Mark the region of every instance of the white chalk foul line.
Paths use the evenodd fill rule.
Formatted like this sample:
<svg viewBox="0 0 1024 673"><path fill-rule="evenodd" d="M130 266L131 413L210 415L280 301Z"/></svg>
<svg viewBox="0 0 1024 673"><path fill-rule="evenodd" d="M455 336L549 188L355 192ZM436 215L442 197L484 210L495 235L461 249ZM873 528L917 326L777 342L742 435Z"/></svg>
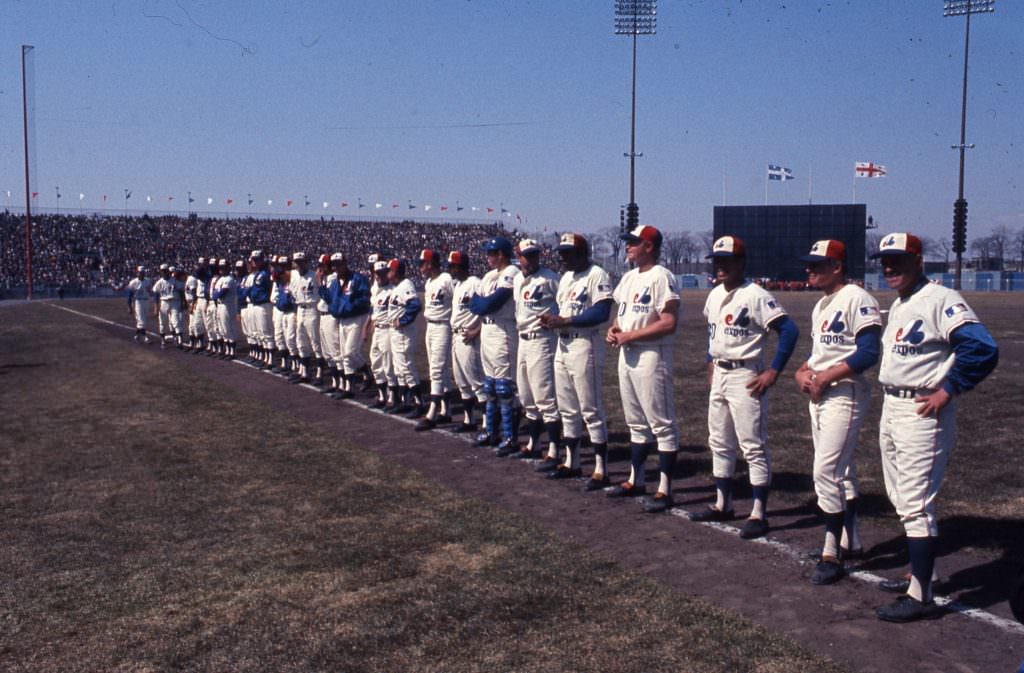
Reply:
<svg viewBox="0 0 1024 673"><path fill-rule="evenodd" d="M935 595L935 604L948 610L994 627L1011 634L1024 635L1024 624L997 616L980 608L976 608L947 597ZM748 542L765 545L781 554L794 560L800 565L807 565L809 561L804 553L785 543L771 538L762 537L748 540ZM674 507L667 510L670 515L732 535L739 535L739 528L719 522L693 522L689 511ZM400 416L385 413L356 401L346 399L341 401L360 409L378 414L384 417L415 426L417 421ZM129 330L134 330L131 326L48 302L47 305L90 319ZM853 579L876 586L886 579L871 572L855 569L848 569L847 576ZM284 378L283 376L239 360L232 360L236 364L277 377ZM451 437L471 444L474 440L464 434L455 433L437 428ZM297 386L322 395L321 389L303 382ZM535 463L539 461L531 460L523 462ZM642 498L636 498L636 502L641 502ZM158 338L157 334L149 332Z"/></svg>

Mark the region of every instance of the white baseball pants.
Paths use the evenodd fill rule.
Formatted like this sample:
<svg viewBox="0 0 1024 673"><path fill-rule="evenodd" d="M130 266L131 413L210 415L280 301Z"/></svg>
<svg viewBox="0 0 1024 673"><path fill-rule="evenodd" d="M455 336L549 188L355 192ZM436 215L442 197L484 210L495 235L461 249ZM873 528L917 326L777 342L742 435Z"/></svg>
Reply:
<svg viewBox="0 0 1024 673"><path fill-rule="evenodd" d="M324 358L330 363L335 364L339 362L340 358L340 341L339 320L329 313L320 313L319 324L321 350Z"/></svg>
<svg viewBox="0 0 1024 673"><path fill-rule="evenodd" d="M271 304L266 303L251 306L253 329L257 339L257 343L267 349L273 349L275 344L274 310Z"/></svg>
<svg viewBox="0 0 1024 673"><path fill-rule="evenodd" d="M430 382L430 395L442 396L452 389L451 360L452 344L452 332L450 323L444 322L432 322L428 321L426 326L425 341Z"/></svg>
<svg viewBox="0 0 1024 673"><path fill-rule="evenodd" d="M390 345L390 327L374 326L370 349L370 366L377 384L393 387L399 385L394 373Z"/></svg>
<svg viewBox="0 0 1024 673"><path fill-rule="evenodd" d="M452 367L455 383L463 399L475 398L480 402L486 402L486 396L483 392L483 372L480 351L480 341L479 337L468 343L464 341L461 334L455 334L453 338L452 355Z"/></svg>
<svg viewBox="0 0 1024 673"><path fill-rule="evenodd" d="M857 496L857 481L854 455L862 422L870 407L871 389L862 378L855 381L842 381L831 386L819 402L809 404L814 451L813 478L819 506L826 513L835 514L845 510L845 501Z"/></svg>
<svg viewBox="0 0 1024 673"><path fill-rule="evenodd" d="M216 304L218 332L221 338L227 341L232 342L237 341L236 314L228 305L224 304Z"/></svg>
<svg viewBox="0 0 1024 673"><path fill-rule="evenodd" d="M398 386L413 387L419 384L414 362L416 329L414 323L400 327L390 329L390 349L394 373Z"/></svg>
<svg viewBox="0 0 1024 673"><path fill-rule="evenodd" d="M635 443L657 442L657 451L672 452L678 451L678 438L672 381L672 346L644 345L640 343L632 343L620 348L618 367L619 384L625 420L630 430L630 442Z"/></svg>
<svg viewBox="0 0 1024 673"><path fill-rule="evenodd" d="M136 329L146 329L146 325L150 309L148 300L133 300L133 309L136 325Z"/></svg>
<svg viewBox="0 0 1024 673"><path fill-rule="evenodd" d="M189 334L194 337L203 336L206 332L205 316L207 300L203 299L198 299L195 304L189 319Z"/></svg>
<svg viewBox="0 0 1024 673"><path fill-rule="evenodd" d="M514 379L514 366L517 361L518 335L513 324L508 322L494 323L485 322L482 326L480 340L480 349L481 359L484 376L495 379Z"/></svg>
<svg viewBox="0 0 1024 673"><path fill-rule="evenodd" d="M319 331L319 321L320 315L314 306L299 306L296 311L296 339L299 356L303 358L314 356L318 358L322 356Z"/></svg>
<svg viewBox="0 0 1024 673"><path fill-rule="evenodd" d="M363 368L367 362L362 350L362 335L365 324L369 317L366 313L355 317L343 318L338 321L339 339L339 357L338 366L347 375L353 374Z"/></svg>
<svg viewBox="0 0 1024 673"><path fill-rule="evenodd" d="M532 420L542 419L547 423L559 421L559 410L557 405L554 376L554 362L557 336L550 329L521 336L518 351L516 383L525 418Z"/></svg>
<svg viewBox="0 0 1024 673"><path fill-rule="evenodd" d="M604 341L597 332L581 333L573 338L558 336L554 364L554 373L557 404L562 420L564 436L568 438L582 438L584 425L592 443L607 443L607 435L602 388L605 354Z"/></svg>
<svg viewBox="0 0 1024 673"><path fill-rule="evenodd" d="M763 370L760 365L752 364L728 370L714 364L708 411L709 447L713 455L713 477L718 478L730 478L734 477L737 452L741 450L748 465L751 486L769 486L771 481L770 456L767 447L767 400L765 396L753 397L745 386Z"/></svg>
<svg viewBox="0 0 1024 673"><path fill-rule="evenodd" d="M213 300L207 300L206 309L204 316L204 320L210 339L216 340L224 338L220 331L220 327L218 319L217 303Z"/></svg>

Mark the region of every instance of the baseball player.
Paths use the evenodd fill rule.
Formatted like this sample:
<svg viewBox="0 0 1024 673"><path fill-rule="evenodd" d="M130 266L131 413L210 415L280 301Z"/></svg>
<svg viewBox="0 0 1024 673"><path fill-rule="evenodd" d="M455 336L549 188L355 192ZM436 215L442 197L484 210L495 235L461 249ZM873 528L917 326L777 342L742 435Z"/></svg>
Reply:
<svg viewBox="0 0 1024 673"><path fill-rule="evenodd" d="M206 333L205 319L206 301L204 294L208 270L205 258L200 257L193 271L186 280L184 290L187 309L189 316L189 327L188 331L189 337L187 350L195 354L201 351L205 346L204 342Z"/></svg>
<svg viewBox="0 0 1024 673"><path fill-rule="evenodd" d="M173 339L174 333L174 319L180 310L180 305L175 312L175 306L179 301L175 283L171 275L170 266L164 263L159 266L160 277L153 283L152 291L159 301L156 312L158 319L158 330L160 338L160 349L167 349L168 338Z"/></svg>
<svg viewBox="0 0 1024 673"><path fill-rule="evenodd" d="M218 259L209 256L208 261L210 272L210 278L207 284L207 312L205 318L208 335L208 348L206 353L207 357L218 357L223 351L224 343L219 324L217 304L214 300L213 295L221 274Z"/></svg>
<svg viewBox="0 0 1024 673"><path fill-rule="evenodd" d="M184 347L186 305L184 292L186 279L183 270L173 265L170 268L171 278L175 291L175 300L172 305L171 320L174 332L174 338L175 344L178 349L183 349Z"/></svg>
<svg viewBox="0 0 1024 673"><path fill-rule="evenodd" d="M391 292L393 288L389 281L389 267L387 261L379 260L374 263L375 280L371 288L371 297L372 315L364 328L364 341L370 340L369 358L377 389L377 399L371 406L379 409L390 408L398 404L399 394L397 379L394 374L390 348L390 333L391 323L389 316Z"/></svg>
<svg viewBox="0 0 1024 673"><path fill-rule="evenodd" d="M742 451L748 465L754 503L751 512L739 535L745 539L760 537L768 532L766 509L771 480L771 465L767 442L767 400L763 395L776 381L795 348L799 330L776 299L760 286L744 279L746 256L743 240L733 236L724 236L716 240L707 258L712 260L718 285L709 293L704 309L709 335L707 361L710 392L708 416L709 446L713 455L713 475L716 487L716 504L691 517L698 521L716 521L732 519L732 483L738 451ZM778 331L779 341L775 355L768 369L764 369L763 356L769 330Z"/></svg>
<svg viewBox="0 0 1024 673"><path fill-rule="evenodd" d="M958 292L929 282L923 271L921 240L909 233L895 233L884 237L872 258L880 258L886 283L899 294L891 306L883 335L879 381L884 393L879 435L884 480L887 492L905 528L912 574L908 582L888 582L881 588L905 592L893 604L876 609L879 620L903 622L938 616L932 594L937 528L936 499L956 433L956 396L973 389L997 366L999 348Z"/></svg>
<svg viewBox="0 0 1024 673"><path fill-rule="evenodd" d="M277 255L275 261L272 276L273 285L271 295L273 305L274 339L275 350L280 363L270 370L277 374L290 374L296 370L295 355L297 351L295 340L296 306L290 290L290 275L291 259L286 255Z"/></svg>
<svg viewBox="0 0 1024 673"><path fill-rule="evenodd" d="M274 344L273 306L271 299L273 281L264 254L262 250L252 250L250 258L253 269L253 276L248 295L251 308L251 324L256 337L254 348L256 363L263 369L271 369Z"/></svg>
<svg viewBox="0 0 1024 673"><path fill-rule="evenodd" d="M605 346L598 329L609 319L613 302L611 281L605 269L591 263L588 242L581 234L564 233L556 249L561 259L564 272L558 286L558 314L547 313L541 317L543 327L556 331L558 341L554 361L554 371L557 405L562 421L563 440L566 446L565 462L549 475L556 480L581 476L579 448L585 427L589 436L595 457L594 470L584 487L585 492L601 489L609 484L606 467L607 457L607 434L602 396Z"/></svg>
<svg viewBox="0 0 1024 673"><path fill-rule="evenodd" d="M314 357L318 359L322 357L319 335L319 314L315 307L319 299L318 285L314 271L309 269L309 263L304 252L297 252L292 255L293 270L290 276L290 291L296 303L296 342L299 360L299 372L288 379L292 383L310 383Z"/></svg>
<svg viewBox="0 0 1024 673"><path fill-rule="evenodd" d="M629 479L608 491L609 497L628 497L645 494L645 461L650 449L658 448L660 484L655 495L644 499L644 510L651 513L665 511L672 506L671 482L678 449L678 438L673 387L673 343L677 328L680 300L673 275L658 263L662 242L662 234L654 226L640 225L621 235L626 245L627 259L636 266L625 274L612 295L618 306L617 316L607 334L606 342L619 349L618 376L624 416L630 431L631 466Z"/></svg>
<svg viewBox="0 0 1024 673"><path fill-rule="evenodd" d="M846 246L838 240L820 240L802 260L807 264L808 284L825 293L812 310L811 329L812 350L809 359L800 366L795 375L800 390L810 396L809 408L814 449L813 475L818 504L825 519L825 538L820 559L810 580L817 585L833 584L844 575L843 558L862 552L856 524L857 495L858 491L854 455L861 423L870 406L870 388L862 373L877 363L880 345L881 319L877 301L861 287L846 281Z"/></svg>
<svg viewBox="0 0 1024 673"><path fill-rule="evenodd" d="M498 443L499 450L510 453L515 450L517 427L515 411L515 383L513 377L517 356L518 339L516 334L514 288L519 271L511 262L513 247L507 238L499 236L491 239L482 246L490 269L481 280L477 294L470 301L470 311L481 318L480 348L484 380L483 392L486 397L483 428L476 438L477 446ZM499 414L501 426L499 433L498 423Z"/></svg>
<svg viewBox="0 0 1024 673"><path fill-rule="evenodd" d="M519 333L516 372L516 383L528 430L529 442L520 457L540 457L540 434L546 430L548 438L548 449L545 457L536 467L537 471L548 472L559 466L558 453L561 440L561 421L555 396L554 365L557 337L552 331L543 328L542 315L558 315L557 299L559 275L540 264L540 246L534 239L525 238L515 246L521 273L515 277L513 293L515 300L516 327ZM502 456L507 448L497 452Z"/></svg>
<svg viewBox="0 0 1024 673"><path fill-rule="evenodd" d="M488 401L483 389L484 379L480 351L481 318L470 311L470 302L479 290L480 279L469 272L469 258L463 251L451 251L448 256L449 271L453 279L451 326L453 335L452 354L452 368L455 384L459 390L463 407L463 421L453 428L452 432L472 432L477 429L473 414L477 403L484 405Z"/></svg>
<svg viewBox="0 0 1024 673"><path fill-rule="evenodd" d="M326 291L329 283L336 280L337 276L333 269L332 259L330 255L322 254L318 259L315 273L317 294L316 308L319 315L318 321L321 356L317 361L317 374L313 381L314 385L324 385L323 392L340 396L340 391L337 387L336 364L340 358L339 335L339 327L337 318L331 314L329 300Z"/></svg>
<svg viewBox="0 0 1024 673"><path fill-rule="evenodd" d="M343 254L337 252L332 258L333 269L336 275L336 281L328 288L330 297L330 312L338 319L338 337L339 347L336 368L341 398L350 398L354 396L354 386L357 381L368 373L367 361L362 351L363 335L371 307L370 286L364 275L351 270Z"/></svg>
<svg viewBox="0 0 1024 673"><path fill-rule="evenodd" d="M426 322L425 342L430 380L429 405L423 420L415 427L416 432L433 429L439 422L446 423L451 421L448 405L448 399L452 386L451 374L452 332L451 322L453 290L453 280L450 274L441 270L439 252L425 248L419 255L421 277L425 278L423 314Z"/></svg>
<svg viewBox="0 0 1024 673"><path fill-rule="evenodd" d="M400 390L400 402L390 409L390 413L408 414L408 418L416 418L423 415L425 411L414 361L417 340L415 321L421 310L422 306L414 285L406 276L406 266L403 260L393 259L388 262L389 274L389 282L393 287L390 294L389 311L390 328L389 345L394 373Z"/></svg>
<svg viewBox="0 0 1024 673"><path fill-rule="evenodd" d="M240 260L235 263L235 273L238 284L237 288L240 324L241 330L247 346L247 353L245 361L250 364L254 364L256 360L253 356L258 339L255 333L252 319L251 304L249 294L252 286L254 275L254 268L250 259L248 262Z"/></svg>
<svg viewBox="0 0 1024 673"><path fill-rule="evenodd" d="M146 270L144 266L138 266L136 270L136 277L128 283L128 309L130 314L135 317L136 329L133 339L137 342L141 341L149 345L150 341L146 328L147 318L150 312L149 305L153 292L152 288L153 282L145 277Z"/></svg>
<svg viewBox="0 0 1024 673"><path fill-rule="evenodd" d="M236 323L238 316L238 279L231 272L231 266L226 258L219 260L220 273L213 290L213 299L216 307L217 315L218 334L222 339L222 351L219 355L220 359L234 359L237 336Z"/></svg>

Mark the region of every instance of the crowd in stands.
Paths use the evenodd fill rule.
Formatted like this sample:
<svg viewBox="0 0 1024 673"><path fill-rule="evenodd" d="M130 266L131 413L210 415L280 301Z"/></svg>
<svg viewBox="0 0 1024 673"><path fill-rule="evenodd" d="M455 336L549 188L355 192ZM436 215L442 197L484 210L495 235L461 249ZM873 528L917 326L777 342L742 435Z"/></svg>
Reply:
<svg viewBox="0 0 1024 673"><path fill-rule="evenodd" d="M423 247L445 253L456 248L469 252L474 275L485 273L483 254L479 252L483 242L499 234L517 239L521 234L507 231L499 224L485 224L366 221L247 219L219 219L173 216L110 216L45 214L33 216L33 275L36 286L93 290L100 288L122 289L134 275L134 268L140 264L154 269L164 262L191 269L197 258L213 255L234 261L245 258L255 248L274 255L303 251L312 256L342 252L361 270L369 253L376 252L410 261L410 277L421 286L415 261ZM0 215L0 289L25 285L24 216L3 211Z"/></svg>

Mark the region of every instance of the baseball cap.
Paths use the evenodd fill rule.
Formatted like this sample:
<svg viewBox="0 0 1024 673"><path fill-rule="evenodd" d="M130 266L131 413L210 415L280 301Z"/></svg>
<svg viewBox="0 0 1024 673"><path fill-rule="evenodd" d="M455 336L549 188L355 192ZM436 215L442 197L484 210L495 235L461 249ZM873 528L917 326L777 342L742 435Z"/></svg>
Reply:
<svg viewBox="0 0 1024 673"><path fill-rule="evenodd" d="M146 267L141 265L136 267L136 272L140 272L142 273L146 272Z"/></svg>
<svg viewBox="0 0 1024 673"><path fill-rule="evenodd" d="M371 253L367 259L367 263L371 265L375 265L379 261L381 260L381 255L378 253Z"/></svg>
<svg viewBox="0 0 1024 673"><path fill-rule="evenodd" d="M506 256L511 256L513 248L511 243L506 237L499 236L489 240L483 244L482 249L486 252L502 252L506 254Z"/></svg>
<svg viewBox="0 0 1024 673"><path fill-rule="evenodd" d="M433 265L439 264L439 258L436 252L430 249L423 249L419 255L419 261L423 262L427 262Z"/></svg>
<svg viewBox="0 0 1024 673"><path fill-rule="evenodd" d="M521 255L525 255L540 252L540 245L535 240L528 238L520 240L516 247L517 253Z"/></svg>
<svg viewBox="0 0 1024 673"><path fill-rule="evenodd" d="M170 265L168 269L171 274L172 272L172 274L177 272L177 267L173 265Z"/></svg>
<svg viewBox="0 0 1024 673"><path fill-rule="evenodd" d="M406 268L405 261L395 258L390 260L387 264L387 268L395 271L399 273L405 273Z"/></svg>
<svg viewBox="0 0 1024 673"><path fill-rule="evenodd" d="M169 270L169 266L167 263L164 263L160 264L159 269L160 271L164 271Z"/></svg>
<svg viewBox="0 0 1024 673"><path fill-rule="evenodd" d="M842 262L846 261L846 253L845 246L841 241L835 240L820 240L815 242L808 254L801 257L801 261L808 262L818 262L828 260L834 260Z"/></svg>
<svg viewBox="0 0 1024 673"><path fill-rule="evenodd" d="M636 227L620 235L621 239L627 242L650 241L656 247L660 248L662 241L662 234L655 227L648 225L639 225Z"/></svg>
<svg viewBox="0 0 1024 673"><path fill-rule="evenodd" d="M458 251L450 251L447 257L447 261L449 265L462 267L468 265L468 259L464 252Z"/></svg>
<svg viewBox="0 0 1024 673"><path fill-rule="evenodd" d="M389 267L388 262L381 260L374 262L373 269L375 273L388 270Z"/></svg>
<svg viewBox="0 0 1024 673"><path fill-rule="evenodd" d="M238 260L234 263L235 268L245 268L245 262L242 260Z"/></svg>
<svg viewBox="0 0 1024 673"><path fill-rule="evenodd" d="M321 254L317 260L319 265L329 265L331 261L331 257L326 254Z"/></svg>
<svg viewBox="0 0 1024 673"><path fill-rule="evenodd" d="M871 255L870 258L874 259L885 256L906 255L922 255L922 242L917 236L907 233L892 233L880 239L879 250Z"/></svg>
<svg viewBox="0 0 1024 673"><path fill-rule="evenodd" d="M711 253L705 256L705 260L717 257L745 257L745 246L741 238L733 236L722 236L714 242Z"/></svg>
<svg viewBox="0 0 1024 673"><path fill-rule="evenodd" d="M334 252L330 257L330 261L333 262L344 261L344 255L340 252Z"/></svg>
<svg viewBox="0 0 1024 673"><path fill-rule="evenodd" d="M263 255L263 254L262 250L252 250L250 254L250 259L262 259Z"/></svg>
<svg viewBox="0 0 1024 673"><path fill-rule="evenodd" d="M588 249L588 243L586 238L579 234L568 232L561 235L556 250L560 251L577 250L585 253Z"/></svg>
<svg viewBox="0 0 1024 673"><path fill-rule="evenodd" d="M199 265L202 265L206 263L206 259L203 257L199 257L197 261L198 266Z"/></svg>
<svg viewBox="0 0 1024 673"><path fill-rule="evenodd" d="M306 257L305 253L300 251L293 253L291 257L292 261L305 261Z"/></svg>

